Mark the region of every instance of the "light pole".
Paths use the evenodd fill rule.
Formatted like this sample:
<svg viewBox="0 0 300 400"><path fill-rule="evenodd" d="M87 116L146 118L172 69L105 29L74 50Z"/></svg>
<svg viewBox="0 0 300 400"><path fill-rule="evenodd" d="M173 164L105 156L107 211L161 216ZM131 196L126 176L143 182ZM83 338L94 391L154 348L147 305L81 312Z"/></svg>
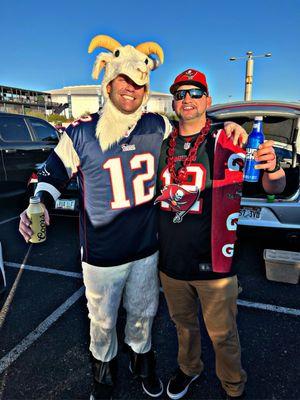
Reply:
<svg viewBox="0 0 300 400"><path fill-rule="evenodd" d="M246 58L245 56L241 57L233 57L229 58L230 61L234 61L247 58L246 65L245 86L244 100L249 102L252 98L252 92L253 76L254 62L254 58L256 58L271 57L271 53L268 53L260 55L253 55L253 51L248 51L246 54Z"/></svg>

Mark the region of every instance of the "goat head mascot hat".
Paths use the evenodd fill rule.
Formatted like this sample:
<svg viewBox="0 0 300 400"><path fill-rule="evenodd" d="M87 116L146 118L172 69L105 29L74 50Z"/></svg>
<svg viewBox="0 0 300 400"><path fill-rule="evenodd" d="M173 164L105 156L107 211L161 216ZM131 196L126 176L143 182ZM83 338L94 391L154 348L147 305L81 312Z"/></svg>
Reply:
<svg viewBox="0 0 300 400"><path fill-rule="evenodd" d="M92 77L97 80L102 69L105 69L101 87L102 94L105 100L102 115L97 125L96 133L103 151L107 149L122 138L128 129L134 125L142 115L142 106L147 102L149 95L149 79L150 71L155 69L164 62L164 54L162 49L156 42L145 42L140 44L135 47L128 45L123 46L117 41L111 37L106 35L97 35L91 40L88 51L90 53L99 47L109 50L109 52L102 52L97 56L92 73ZM115 108L109 98L107 91L107 85L120 74L126 75L138 85L146 87L142 105L133 113L128 115L123 114ZM150 57L154 55L158 58Z"/></svg>
<svg viewBox="0 0 300 400"><path fill-rule="evenodd" d="M147 91L145 102L147 101L149 90L149 75L150 71L156 69L164 60L164 54L162 49L156 42L145 42L134 47L130 45L123 46L117 41L110 36L102 35L98 35L91 40L88 51L89 53L93 52L96 48L101 47L110 51L111 53L103 52L98 55L94 65L92 77L97 80L102 69L105 68L105 72L102 82L102 92L105 100L108 96L106 89L107 84L119 75L122 74L127 76L137 84L141 86L146 85ZM156 55L158 59L151 58L150 55Z"/></svg>

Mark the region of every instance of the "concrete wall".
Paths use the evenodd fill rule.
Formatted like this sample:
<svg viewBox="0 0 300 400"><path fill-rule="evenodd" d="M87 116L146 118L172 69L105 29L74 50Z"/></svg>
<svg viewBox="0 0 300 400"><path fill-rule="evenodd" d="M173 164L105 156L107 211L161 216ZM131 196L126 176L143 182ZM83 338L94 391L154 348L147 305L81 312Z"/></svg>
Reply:
<svg viewBox="0 0 300 400"><path fill-rule="evenodd" d="M99 109L99 100L98 96L88 95L72 95L72 113L74 118L79 118L82 114L87 112L92 113L96 113Z"/></svg>
<svg viewBox="0 0 300 400"><path fill-rule="evenodd" d="M150 95L146 108L146 110L150 112L154 112L166 114L169 114L173 113L172 106L172 100L168 97L160 97L156 95Z"/></svg>

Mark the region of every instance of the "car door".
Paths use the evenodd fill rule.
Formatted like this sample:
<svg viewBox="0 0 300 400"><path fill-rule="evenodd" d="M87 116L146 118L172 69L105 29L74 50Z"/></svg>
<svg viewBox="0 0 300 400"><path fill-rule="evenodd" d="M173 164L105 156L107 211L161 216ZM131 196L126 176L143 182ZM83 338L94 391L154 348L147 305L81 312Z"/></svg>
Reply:
<svg viewBox="0 0 300 400"><path fill-rule="evenodd" d="M26 121L31 131L35 141L35 145L40 150L34 153L34 159L35 169L39 167L48 157L51 152L58 142L59 138L58 134L54 127L46 121L38 118L30 117L26 117Z"/></svg>
<svg viewBox="0 0 300 400"><path fill-rule="evenodd" d="M2 151L2 162L4 166L4 178L5 182L1 184L1 191L11 191L20 190L24 191L32 169L32 161L31 163L32 155L34 150L32 136L24 120L23 116L15 115L0 115L0 140Z"/></svg>

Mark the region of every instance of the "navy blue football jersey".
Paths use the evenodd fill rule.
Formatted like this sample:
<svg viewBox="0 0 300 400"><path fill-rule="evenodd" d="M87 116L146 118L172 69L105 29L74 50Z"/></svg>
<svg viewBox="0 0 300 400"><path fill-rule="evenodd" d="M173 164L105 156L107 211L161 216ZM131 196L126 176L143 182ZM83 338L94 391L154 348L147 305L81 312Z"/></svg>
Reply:
<svg viewBox="0 0 300 400"><path fill-rule="evenodd" d="M153 205L153 200L156 182L156 175L160 150L163 138L170 130L170 125L167 119L157 114L147 113L142 116L128 136L123 138L103 153L95 135L99 114L94 114L77 121L70 125L57 146L46 162L39 175L39 182L36 191L45 190L52 194L54 201L58 198L62 189L73 175L77 174L79 184L80 202L80 242L83 249L83 261L99 266L112 266L143 258L151 254L157 250L157 226L156 209Z"/></svg>

